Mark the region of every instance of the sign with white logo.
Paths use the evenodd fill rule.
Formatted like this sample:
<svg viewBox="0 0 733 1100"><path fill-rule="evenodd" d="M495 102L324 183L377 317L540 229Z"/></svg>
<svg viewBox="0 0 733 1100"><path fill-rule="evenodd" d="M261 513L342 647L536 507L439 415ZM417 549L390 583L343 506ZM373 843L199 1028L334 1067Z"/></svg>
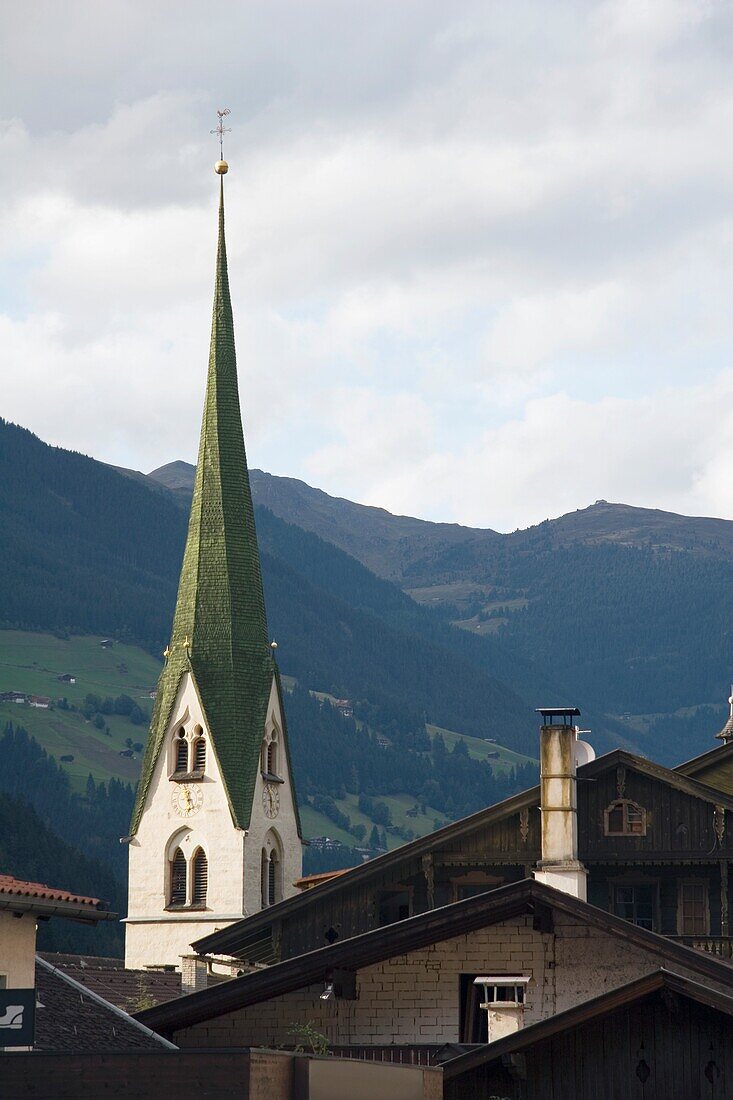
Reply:
<svg viewBox="0 0 733 1100"><path fill-rule="evenodd" d="M35 989L0 989L0 1048L32 1046L34 1041L35 1003L36 998Z"/></svg>

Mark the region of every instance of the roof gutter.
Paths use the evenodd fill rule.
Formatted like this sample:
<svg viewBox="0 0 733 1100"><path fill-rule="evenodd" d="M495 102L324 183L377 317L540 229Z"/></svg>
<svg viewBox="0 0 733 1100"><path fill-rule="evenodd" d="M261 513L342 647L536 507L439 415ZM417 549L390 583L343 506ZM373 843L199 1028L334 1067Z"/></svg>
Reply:
<svg viewBox="0 0 733 1100"><path fill-rule="evenodd" d="M118 919L118 914L106 910L93 908L81 904L34 897L25 897L21 895L0 894L0 910L8 910L18 913L36 913L42 917L57 916L95 924L101 921Z"/></svg>

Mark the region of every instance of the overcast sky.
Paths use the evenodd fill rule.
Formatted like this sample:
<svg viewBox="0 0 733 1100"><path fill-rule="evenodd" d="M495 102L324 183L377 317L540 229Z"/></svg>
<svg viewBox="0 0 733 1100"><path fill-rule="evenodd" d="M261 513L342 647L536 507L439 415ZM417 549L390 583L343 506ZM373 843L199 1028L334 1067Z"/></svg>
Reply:
<svg viewBox="0 0 733 1100"><path fill-rule="evenodd" d="M26 2L2 5L0 41L0 413L54 443L146 471L178 457L195 462L208 348L216 224L216 107L232 108L226 145L228 246L249 463L391 511L510 530L604 499L733 519L733 6L729 0L613 0L609 2L425 0L272 0L225 2Z"/></svg>

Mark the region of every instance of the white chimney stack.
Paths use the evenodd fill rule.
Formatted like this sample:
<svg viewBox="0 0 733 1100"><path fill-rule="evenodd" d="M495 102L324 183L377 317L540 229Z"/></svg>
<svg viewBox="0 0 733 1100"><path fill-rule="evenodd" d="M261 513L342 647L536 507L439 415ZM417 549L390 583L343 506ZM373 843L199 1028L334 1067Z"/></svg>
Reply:
<svg viewBox="0 0 733 1100"><path fill-rule="evenodd" d="M579 739L578 730L572 720L580 714L578 708L551 708L539 710L543 720L540 732L541 851L541 858L534 873L536 880L584 900L587 896L587 871L578 858L577 787L576 771L578 766L593 759L595 755L591 746Z"/></svg>

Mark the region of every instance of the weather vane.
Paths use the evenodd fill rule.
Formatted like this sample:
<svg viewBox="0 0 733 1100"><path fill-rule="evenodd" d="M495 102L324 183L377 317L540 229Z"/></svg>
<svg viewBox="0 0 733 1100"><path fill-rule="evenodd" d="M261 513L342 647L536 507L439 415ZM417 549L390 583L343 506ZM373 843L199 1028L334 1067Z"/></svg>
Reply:
<svg viewBox="0 0 733 1100"><path fill-rule="evenodd" d="M231 131L231 127L224 127L224 119L231 114L230 109L226 108L217 110L218 120L217 127L209 132L213 135L217 135L220 143L220 153L221 159L223 162L223 144L224 134Z"/></svg>

